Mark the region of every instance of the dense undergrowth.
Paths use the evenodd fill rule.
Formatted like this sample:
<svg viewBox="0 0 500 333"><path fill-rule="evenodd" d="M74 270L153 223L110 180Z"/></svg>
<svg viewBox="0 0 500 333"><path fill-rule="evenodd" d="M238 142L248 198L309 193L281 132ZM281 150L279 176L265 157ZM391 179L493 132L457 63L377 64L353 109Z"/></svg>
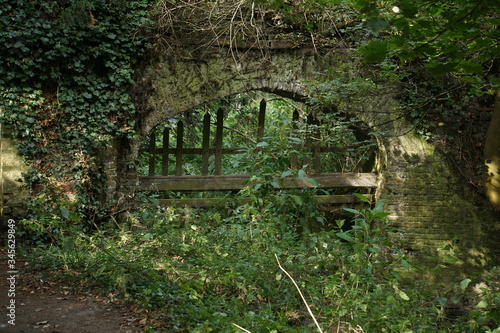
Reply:
<svg viewBox="0 0 500 333"><path fill-rule="evenodd" d="M300 194L270 193L240 207L236 204L209 210L178 208L159 209L154 198L144 197L142 209L128 215L126 222L103 225L91 235L62 228L63 232L51 236L56 242L49 245L42 240L26 253L31 269L57 271L65 278L80 279L87 286L97 286L102 293L114 293L119 299L144 307L155 319L156 327L148 327L148 332L242 332L242 327L250 332L359 332L499 332L500 312L498 270L493 270L484 276L458 281L456 287L430 290L417 281L404 278L417 272L400 247L398 230L387 221L382 202L346 210L354 216L352 221L338 220L324 223L320 231L310 232L307 226L314 221L326 221L321 211L312 211ZM303 295L302 300L294 282Z"/></svg>

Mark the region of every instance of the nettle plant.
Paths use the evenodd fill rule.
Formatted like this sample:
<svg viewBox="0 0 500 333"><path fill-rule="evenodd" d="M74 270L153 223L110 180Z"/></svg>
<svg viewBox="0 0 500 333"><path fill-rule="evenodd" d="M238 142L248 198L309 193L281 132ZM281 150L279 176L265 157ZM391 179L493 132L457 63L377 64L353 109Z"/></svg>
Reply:
<svg viewBox="0 0 500 333"><path fill-rule="evenodd" d="M66 204L65 208L95 218L101 211L100 203L95 200L102 190L95 184L103 184L100 162L97 158L112 137L133 136L135 107L131 95L133 80L134 66L148 44L143 33L150 22L147 12L149 1L93 0L69 1L1 1L0 2L0 43L2 47L0 61L0 121L12 131L21 152L31 167L25 176L25 183L34 195L43 195L58 212L62 204L58 199L67 196L76 197L76 210Z"/></svg>

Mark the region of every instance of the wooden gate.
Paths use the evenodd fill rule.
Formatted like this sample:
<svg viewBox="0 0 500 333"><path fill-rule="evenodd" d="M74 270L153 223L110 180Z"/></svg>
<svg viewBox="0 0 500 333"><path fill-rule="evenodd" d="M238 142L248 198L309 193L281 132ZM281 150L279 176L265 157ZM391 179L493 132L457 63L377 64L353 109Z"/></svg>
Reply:
<svg viewBox="0 0 500 333"><path fill-rule="evenodd" d="M216 115L216 120L213 124L210 114L206 112L203 119L201 148L184 147L185 126L182 120L177 121L175 147L169 142L171 129L167 128L162 132L161 147L157 147L157 138L154 131L150 134L149 145L146 151L149 155L148 176L139 176L139 191L203 192L210 191L239 191L245 187L255 185L249 181L251 174L222 174L222 166L223 156L248 153L248 148L227 148L223 146L224 122L224 109L219 108ZM304 145L300 148L307 153L303 160L299 162L299 156L291 154L290 163L290 170L297 170L299 165L309 164L308 175L304 178L304 172L295 177L290 176L281 180L280 189L309 188L332 189L337 188L368 195L377 185L377 177L375 173L364 173L358 172L367 158L361 158L352 172L323 173L321 165L322 154L330 152L339 152L346 151L347 147L334 147L322 146L320 141L315 139L313 135L305 140ZM198 207L203 207L217 205L227 200L227 198L201 198L169 199L159 199L160 205L184 205ZM201 175L183 175L183 157L187 154L201 155ZM353 194L317 195L319 202L326 205L360 202ZM266 112L266 100L262 99L259 110L257 131L254 152L265 149L257 144L263 139L265 126ZM307 124L314 125L318 120L310 113L307 117ZM293 114L293 125L299 121L299 113L296 109ZM211 126L215 126L215 137L211 146ZM169 156L174 156L175 166L169 164ZM212 165L213 169L209 171L209 159L214 158ZM156 167L161 164L161 171ZM313 178L314 182L307 180ZM161 163L157 163L159 158Z"/></svg>

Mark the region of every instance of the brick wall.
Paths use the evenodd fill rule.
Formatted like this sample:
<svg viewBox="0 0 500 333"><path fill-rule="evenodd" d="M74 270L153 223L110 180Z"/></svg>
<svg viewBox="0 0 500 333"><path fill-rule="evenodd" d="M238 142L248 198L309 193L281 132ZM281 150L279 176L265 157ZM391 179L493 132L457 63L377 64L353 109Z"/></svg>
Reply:
<svg viewBox="0 0 500 333"><path fill-rule="evenodd" d="M500 224L497 217L491 212L484 199L467 186L457 175L457 170L450 166L442 154L412 131L404 135L387 140L387 167L384 173L385 181L380 196L387 201L387 209L390 213L389 219L403 229L403 239L410 253L419 258L420 262L442 267L448 267L447 255L452 254L449 250L442 250L447 245L452 245L451 249L456 250L460 261L452 265L466 272L471 268L499 262Z"/></svg>

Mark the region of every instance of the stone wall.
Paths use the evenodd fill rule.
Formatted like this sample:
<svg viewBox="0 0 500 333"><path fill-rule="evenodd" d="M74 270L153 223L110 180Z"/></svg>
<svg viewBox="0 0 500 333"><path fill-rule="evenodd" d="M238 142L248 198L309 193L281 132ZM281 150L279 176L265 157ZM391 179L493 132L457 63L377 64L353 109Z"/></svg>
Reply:
<svg viewBox="0 0 500 333"><path fill-rule="evenodd" d="M388 87L388 94L372 97L356 116L383 134L378 136L379 144L378 169L380 184L376 194L377 198L386 200L390 220L403 228L402 237L408 252L430 267L448 267L451 258L448 254L458 255L461 260L453 264L458 270L499 262L500 224L497 217L491 214L484 199L472 191L460 180L455 169L448 165L445 158L437 150L416 134L413 128L398 116L397 105L390 92L395 87ZM136 141L123 144L128 155L124 160L133 160L137 155L140 143L152 128L174 115L206 102L242 92L258 90L274 93L290 98L301 99L311 94L308 82L326 80L332 77L318 73L326 70L358 66L342 51L338 52L331 50L324 54L318 54L310 50L281 50L277 52L262 54L249 52L243 57L236 59L228 54L204 54L201 58L191 57L187 59L166 57L144 69L142 79L151 85L152 91L147 100L148 110L139 121L138 137ZM137 179L132 170L123 167L123 162L116 168L118 177L126 180L121 183L122 199L132 192ZM449 250L442 250L450 245Z"/></svg>
<svg viewBox="0 0 500 333"><path fill-rule="evenodd" d="M388 161L388 166L384 173L384 182L381 198L387 200L387 209L390 214L389 219L399 226L403 232L402 237L410 254L418 258L418 262L427 266L444 269L453 267L464 274L484 265L498 264L500 260L500 224L497 217L490 210L484 198L478 195L458 177L458 170L448 164L444 156L412 131L404 135L386 141ZM458 257L459 261L455 262L453 257Z"/></svg>
<svg viewBox="0 0 500 333"><path fill-rule="evenodd" d="M22 177L22 172L27 171L27 166L23 163L23 159L19 156L18 151L13 140L8 130L0 123L0 208L2 224L9 218L17 218L22 216L24 199L23 201L23 190L21 186L23 184L19 181Z"/></svg>

